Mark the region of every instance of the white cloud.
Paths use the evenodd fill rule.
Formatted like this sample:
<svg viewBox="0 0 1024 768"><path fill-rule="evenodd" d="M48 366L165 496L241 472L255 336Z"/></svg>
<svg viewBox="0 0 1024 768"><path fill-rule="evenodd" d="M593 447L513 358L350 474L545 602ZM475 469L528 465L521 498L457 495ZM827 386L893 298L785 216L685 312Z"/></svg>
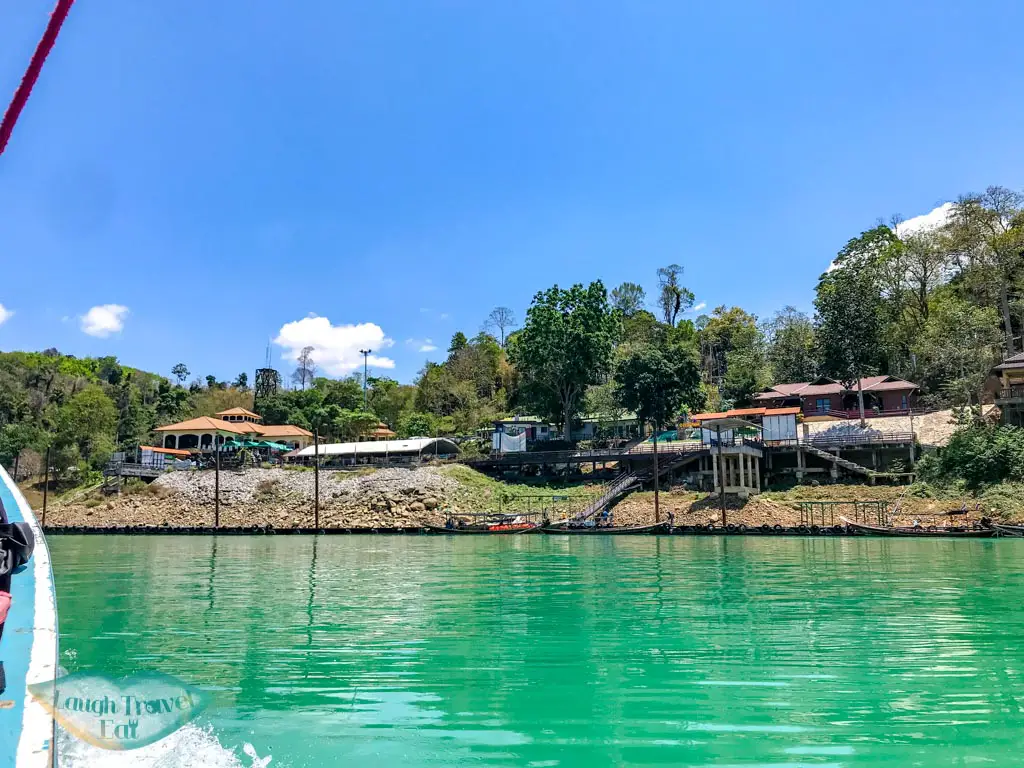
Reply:
<svg viewBox="0 0 1024 768"><path fill-rule="evenodd" d="M123 305L111 304L93 306L85 315L80 318L80 327L83 332L94 337L105 338L114 333L118 333L124 328L124 320L130 310Z"/></svg>
<svg viewBox="0 0 1024 768"><path fill-rule="evenodd" d="M5 308L3 304L0 304L0 325L1 325L13 316L14 312L13 310L9 310Z"/></svg>
<svg viewBox="0 0 1024 768"><path fill-rule="evenodd" d="M419 352L423 353L436 351L438 348L430 338L420 339L411 338L406 340L407 345L414 348Z"/></svg>
<svg viewBox="0 0 1024 768"><path fill-rule="evenodd" d="M897 226L896 231L901 238L913 234L933 229L944 225L948 220L953 208L953 202L947 202L935 208L926 214L914 217L902 222Z"/></svg>
<svg viewBox="0 0 1024 768"><path fill-rule="evenodd" d="M694 313L698 312L703 309L707 306L706 302L701 302L693 306L689 311Z"/></svg>
<svg viewBox="0 0 1024 768"><path fill-rule="evenodd" d="M287 323L282 326L274 342L285 349L284 359L296 360L302 349L308 346L313 347L312 358L322 371L334 375L342 375L361 368L363 364L362 348L377 351L391 347L394 343L379 326L373 323L362 323L354 325L332 325L328 318L312 315L300 320ZM368 358L368 364L373 367L390 369L396 367L392 359L371 354Z"/></svg>
<svg viewBox="0 0 1024 768"><path fill-rule="evenodd" d="M901 238L905 238L910 235L923 233L940 227L947 223L953 209L953 202L947 202L933 209L927 213L900 222L896 227L896 234ZM826 273L830 272L837 268L837 263L833 260L826 269Z"/></svg>

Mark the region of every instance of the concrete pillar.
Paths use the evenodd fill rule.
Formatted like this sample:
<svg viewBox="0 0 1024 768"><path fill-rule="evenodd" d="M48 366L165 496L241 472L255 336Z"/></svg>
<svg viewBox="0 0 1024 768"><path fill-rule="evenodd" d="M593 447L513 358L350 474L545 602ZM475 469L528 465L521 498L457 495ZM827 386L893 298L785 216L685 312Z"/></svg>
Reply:
<svg viewBox="0 0 1024 768"><path fill-rule="evenodd" d="M746 456L743 452L738 455L739 475L739 487L745 487L746 483L745 471L746 469Z"/></svg>
<svg viewBox="0 0 1024 768"><path fill-rule="evenodd" d="M760 457L754 457L754 464L755 482L754 486L760 493L761 487L761 478Z"/></svg>
<svg viewBox="0 0 1024 768"><path fill-rule="evenodd" d="M805 465L804 462L804 458L803 449L798 446L797 449L797 467L796 476L798 480L802 480L804 478L804 474L803 470Z"/></svg>
<svg viewBox="0 0 1024 768"><path fill-rule="evenodd" d="M711 459L713 475L713 490L718 490L719 484L718 476L719 468L718 458L717 455L712 455Z"/></svg>

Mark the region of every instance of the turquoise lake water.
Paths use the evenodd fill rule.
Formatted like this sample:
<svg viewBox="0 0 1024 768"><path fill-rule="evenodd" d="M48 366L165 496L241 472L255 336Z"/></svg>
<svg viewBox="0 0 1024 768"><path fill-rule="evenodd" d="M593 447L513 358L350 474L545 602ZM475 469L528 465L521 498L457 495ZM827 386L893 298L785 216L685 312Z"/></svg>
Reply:
<svg viewBox="0 0 1024 768"><path fill-rule="evenodd" d="M331 766L774 766L1024 766L1024 540L978 541L708 537L272 537L54 536L50 540L57 585L64 667L127 675L140 670L164 671L212 691L214 704L195 724L229 765L251 765L243 746L288 768ZM147 764L198 765L194 747Z"/></svg>

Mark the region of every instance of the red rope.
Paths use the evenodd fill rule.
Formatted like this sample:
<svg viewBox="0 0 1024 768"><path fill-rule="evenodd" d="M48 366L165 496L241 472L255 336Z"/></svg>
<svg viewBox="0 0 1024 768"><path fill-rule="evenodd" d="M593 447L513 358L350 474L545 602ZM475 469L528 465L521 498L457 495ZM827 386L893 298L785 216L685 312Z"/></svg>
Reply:
<svg viewBox="0 0 1024 768"><path fill-rule="evenodd" d="M25 74L13 98L0 123L0 156L3 153L17 121L40 74L42 67L56 40L62 25L69 12L74 0L57 0L57 4L51 16L44 34L36 48Z"/></svg>

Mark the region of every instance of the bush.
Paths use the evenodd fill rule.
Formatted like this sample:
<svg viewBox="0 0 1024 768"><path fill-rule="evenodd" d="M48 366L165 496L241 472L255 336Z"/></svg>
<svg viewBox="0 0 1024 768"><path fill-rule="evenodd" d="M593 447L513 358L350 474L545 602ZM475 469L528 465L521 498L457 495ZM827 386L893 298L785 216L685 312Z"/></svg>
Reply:
<svg viewBox="0 0 1024 768"><path fill-rule="evenodd" d="M255 492L257 495L270 496L276 493L278 481L273 479L265 479L258 482L255 487Z"/></svg>
<svg viewBox="0 0 1024 768"><path fill-rule="evenodd" d="M954 432L949 443L937 456L931 455L923 457L917 468L922 479L931 482L948 483L962 480L967 489L975 491L992 484L1024 480L1024 429L1012 426L994 426L986 424L976 424Z"/></svg>

